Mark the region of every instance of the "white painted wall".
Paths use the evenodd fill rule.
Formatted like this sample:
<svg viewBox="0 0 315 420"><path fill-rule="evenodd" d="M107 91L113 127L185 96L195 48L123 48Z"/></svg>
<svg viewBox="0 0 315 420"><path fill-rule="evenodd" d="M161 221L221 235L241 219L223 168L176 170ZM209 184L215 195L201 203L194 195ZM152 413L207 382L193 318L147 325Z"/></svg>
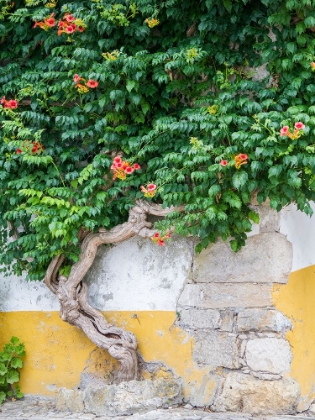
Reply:
<svg viewBox="0 0 315 420"><path fill-rule="evenodd" d="M315 264L315 214L310 218L309 216L297 210L295 205L291 205L281 211L280 216L280 232L285 235L289 241L293 244L293 255L292 272ZM312 207L315 213L315 203L313 203Z"/></svg>
<svg viewBox="0 0 315 420"><path fill-rule="evenodd" d="M92 267L86 279L89 284L90 302L96 308L102 310L156 310L175 311L177 299L190 272L193 255L193 244L191 240L185 239L173 239L163 247L154 244L151 240L134 237L116 246L110 247L100 249ZM59 310L59 302L46 286L40 282L27 282L22 278L12 277L0 278L0 312L31 310L32 311L54 311Z"/></svg>
<svg viewBox="0 0 315 420"><path fill-rule="evenodd" d="M93 306L101 310L121 311L126 310L156 310L175 311L178 298L186 280L190 275L193 253L193 242L188 239L173 239L163 247L159 247L150 240L135 237L116 246L100 249L93 265L86 278L90 288L90 301ZM11 277L0 277L0 311L59 311L59 304L56 298L42 282L26 282L23 278ZM285 235L293 245L293 271L315 264L315 217L311 218L296 210L295 206L291 205L282 211L280 217L280 232ZM259 233L259 227L254 225L252 235Z"/></svg>

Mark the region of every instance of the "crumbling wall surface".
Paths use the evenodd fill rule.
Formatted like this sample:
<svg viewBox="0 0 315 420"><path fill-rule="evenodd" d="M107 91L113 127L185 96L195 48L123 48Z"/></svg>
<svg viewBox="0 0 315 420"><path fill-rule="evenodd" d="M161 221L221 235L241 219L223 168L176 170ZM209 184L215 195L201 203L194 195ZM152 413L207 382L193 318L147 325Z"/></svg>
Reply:
<svg viewBox="0 0 315 420"><path fill-rule="evenodd" d="M52 395L58 392L58 407L77 411L88 410L107 415L134 413L168 405L182 403L200 407L209 407L215 412L235 411L256 414L288 414L308 409L315 397L315 307L314 303L315 285L312 244L302 253L303 239L315 230L315 222L297 213L293 206L277 213L264 206L253 206L260 215L260 224L254 226L245 247L238 253L231 252L228 242L217 241L199 254L194 253L195 239L176 238L163 247L158 247L151 241L138 238L133 238L116 246L99 249L97 257L85 280L90 284L90 302L103 312L108 321L133 332L138 339L139 371L140 384L112 385L112 371L117 368L116 362L105 352L97 348L78 330L62 322L58 317L58 305L53 296L41 284L29 283L17 278L2 279L0 283L0 346L14 334L26 343L27 355L21 377L21 388L27 393Z"/></svg>

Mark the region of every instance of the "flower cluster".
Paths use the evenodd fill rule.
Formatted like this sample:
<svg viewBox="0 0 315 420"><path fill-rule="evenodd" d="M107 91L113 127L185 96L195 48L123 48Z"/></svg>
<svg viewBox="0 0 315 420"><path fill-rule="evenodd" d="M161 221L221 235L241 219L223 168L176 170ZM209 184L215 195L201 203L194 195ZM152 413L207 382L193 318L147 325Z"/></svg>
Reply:
<svg viewBox="0 0 315 420"><path fill-rule="evenodd" d="M149 184L148 184L146 188L143 186L140 187L141 190L145 197L149 198L153 198L155 196L156 192L156 188L157 188L155 184L151 183Z"/></svg>
<svg viewBox="0 0 315 420"><path fill-rule="evenodd" d="M170 238L171 235L169 233L161 237L159 233L157 231L151 239L154 240L152 241L160 246L165 246L165 242L164 241Z"/></svg>
<svg viewBox="0 0 315 420"><path fill-rule="evenodd" d="M234 157L235 163L235 165L236 169L240 169L241 166L248 163L247 160L249 155L241 153ZM228 165L228 160L224 160L224 159L220 161L220 165L224 167Z"/></svg>
<svg viewBox="0 0 315 420"><path fill-rule="evenodd" d="M127 161L123 161L120 156L116 156L113 160L111 167L111 169L113 173L113 177L114 181L117 178L123 180L125 180L127 175L133 174L134 170L138 170L141 169L140 165L137 163L133 164L133 166L128 163Z"/></svg>
<svg viewBox="0 0 315 420"><path fill-rule="evenodd" d="M79 93L87 93L89 90L89 88L95 89L98 85L98 83L96 80L90 79L87 82L86 79L82 78L77 74L75 74L73 78L74 81L76 85L75 86L78 90Z"/></svg>
<svg viewBox="0 0 315 420"><path fill-rule="evenodd" d="M30 152L35 154L39 154L43 152L45 148L44 147L42 144L37 141L33 141L27 140L22 143L21 148L18 148L16 151L17 154L21 154L23 152Z"/></svg>
<svg viewBox="0 0 315 420"><path fill-rule="evenodd" d="M3 105L4 108L15 109L18 107L18 103L15 99L7 100L6 100L5 96L3 96L0 101L0 104Z"/></svg>
<svg viewBox="0 0 315 420"><path fill-rule="evenodd" d="M116 50L111 53L110 52L102 53L102 56L108 61L112 61L116 60L119 55L119 51L117 50Z"/></svg>
<svg viewBox="0 0 315 420"><path fill-rule="evenodd" d="M86 26L82 20L76 18L72 15L66 12L62 19L58 21L58 36L64 33L71 34L77 31L82 32L84 31ZM39 27L46 31L55 26L56 25L56 21L54 17L54 13L53 13L43 20L39 22L35 20L33 28Z"/></svg>
<svg viewBox="0 0 315 420"><path fill-rule="evenodd" d="M77 31L82 32L85 30L85 26L84 22L80 19L75 18L73 15L67 12L63 17L63 19L58 21L58 35L65 33L69 35Z"/></svg>
<svg viewBox="0 0 315 420"><path fill-rule="evenodd" d="M247 154L240 154L234 157L235 163L235 165L236 169L240 169L241 166L248 163L247 161L248 157Z"/></svg>
<svg viewBox="0 0 315 420"><path fill-rule="evenodd" d="M285 126L281 128L280 132L280 136L286 136L293 140L300 138L303 133L304 128L305 130L305 125L301 122L296 122L294 126L294 130L295 131L291 132L289 126Z"/></svg>
<svg viewBox="0 0 315 420"><path fill-rule="evenodd" d="M35 19L35 25L34 23L33 28L35 28L38 26L42 29L46 31L50 28L55 26L56 25L56 21L54 17L54 13L53 13L50 15L42 21L41 22L37 22Z"/></svg>
<svg viewBox="0 0 315 420"><path fill-rule="evenodd" d="M158 23L160 23L158 19L152 18L151 19L147 18L146 20L145 18L145 21L149 27L150 28L152 28L158 25L160 24Z"/></svg>

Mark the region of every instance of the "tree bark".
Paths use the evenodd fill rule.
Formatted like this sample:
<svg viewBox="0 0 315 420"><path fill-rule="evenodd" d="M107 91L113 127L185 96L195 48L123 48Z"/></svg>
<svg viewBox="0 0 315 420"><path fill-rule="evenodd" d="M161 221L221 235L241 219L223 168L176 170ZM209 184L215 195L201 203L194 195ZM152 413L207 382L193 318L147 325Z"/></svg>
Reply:
<svg viewBox="0 0 315 420"><path fill-rule="evenodd" d="M90 233L86 234L81 244L81 250L79 261L73 265L68 277L57 274L64 260L62 255L55 257L51 262L47 270L44 282L57 297L60 303L60 313L61 319L79 328L99 347L108 351L110 355L120 362L120 367L115 378L115 382L136 380L138 375L137 346L137 340L133 333L124 330L108 323L102 314L88 303L88 285L82 281L93 262L98 248L101 244L112 244L121 242L135 235L142 237L152 237L156 231L151 229L152 224L146 220L148 214L159 216L165 216L176 209L170 208L162 209L161 205L151 204L144 201L137 201L136 205L130 211L128 221L109 230L99 229L99 233ZM181 211L184 208L175 208Z"/></svg>

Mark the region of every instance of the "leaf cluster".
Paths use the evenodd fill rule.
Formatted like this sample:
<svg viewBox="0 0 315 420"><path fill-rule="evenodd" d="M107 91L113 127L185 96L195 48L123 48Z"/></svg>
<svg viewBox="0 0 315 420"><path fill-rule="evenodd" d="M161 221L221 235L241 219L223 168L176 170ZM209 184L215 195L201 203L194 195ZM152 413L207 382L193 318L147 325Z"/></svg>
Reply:
<svg viewBox="0 0 315 420"><path fill-rule="evenodd" d="M19 382L20 376L19 369L23 368L23 362L21 357L25 356L25 348L23 343L16 337L12 337L9 343L5 344L2 352L0 352L0 404L5 401L7 397L14 399L23 397L23 393L21 392L19 386L15 383Z"/></svg>
<svg viewBox="0 0 315 420"><path fill-rule="evenodd" d="M16 1L12 4L2 0L0 28L0 97L19 100L18 109L0 108L0 262L2 272L20 274L25 270L32 280L42 280L52 256L65 254L64 275L78 259L80 232L111 228L125 221L135 200L143 197L140 187L152 182L158 186L153 200L168 205L185 205L185 212L174 212L156 226L166 232L172 225L179 234L200 236L199 250L220 238L228 240L235 251L245 244L246 234L259 219L250 204L252 195L256 193L260 204L269 198L271 207L278 210L294 202L300 210L311 214L310 202L315 198L315 145L312 139L315 133L314 76L311 64L314 59L315 6L308 0L222 0L188 1L168 0L161 2L141 0L55 2L43 0ZM46 30L33 26L52 14L57 22L69 14L84 23L84 31L58 35L57 25ZM113 179L111 168L113 158L119 155L130 164L138 163L142 169L127 176L125 180ZM284 125L293 130L297 121L306 125L302 135L294 140L279 134ZM73 78L98 81L98 87L80 93ZM33 153L25 146L38 141L45 149L40 153ZM235 165L235 156L245 153L249 158L238 169ZM147 20L157 22L149 28Z"/></svg>

